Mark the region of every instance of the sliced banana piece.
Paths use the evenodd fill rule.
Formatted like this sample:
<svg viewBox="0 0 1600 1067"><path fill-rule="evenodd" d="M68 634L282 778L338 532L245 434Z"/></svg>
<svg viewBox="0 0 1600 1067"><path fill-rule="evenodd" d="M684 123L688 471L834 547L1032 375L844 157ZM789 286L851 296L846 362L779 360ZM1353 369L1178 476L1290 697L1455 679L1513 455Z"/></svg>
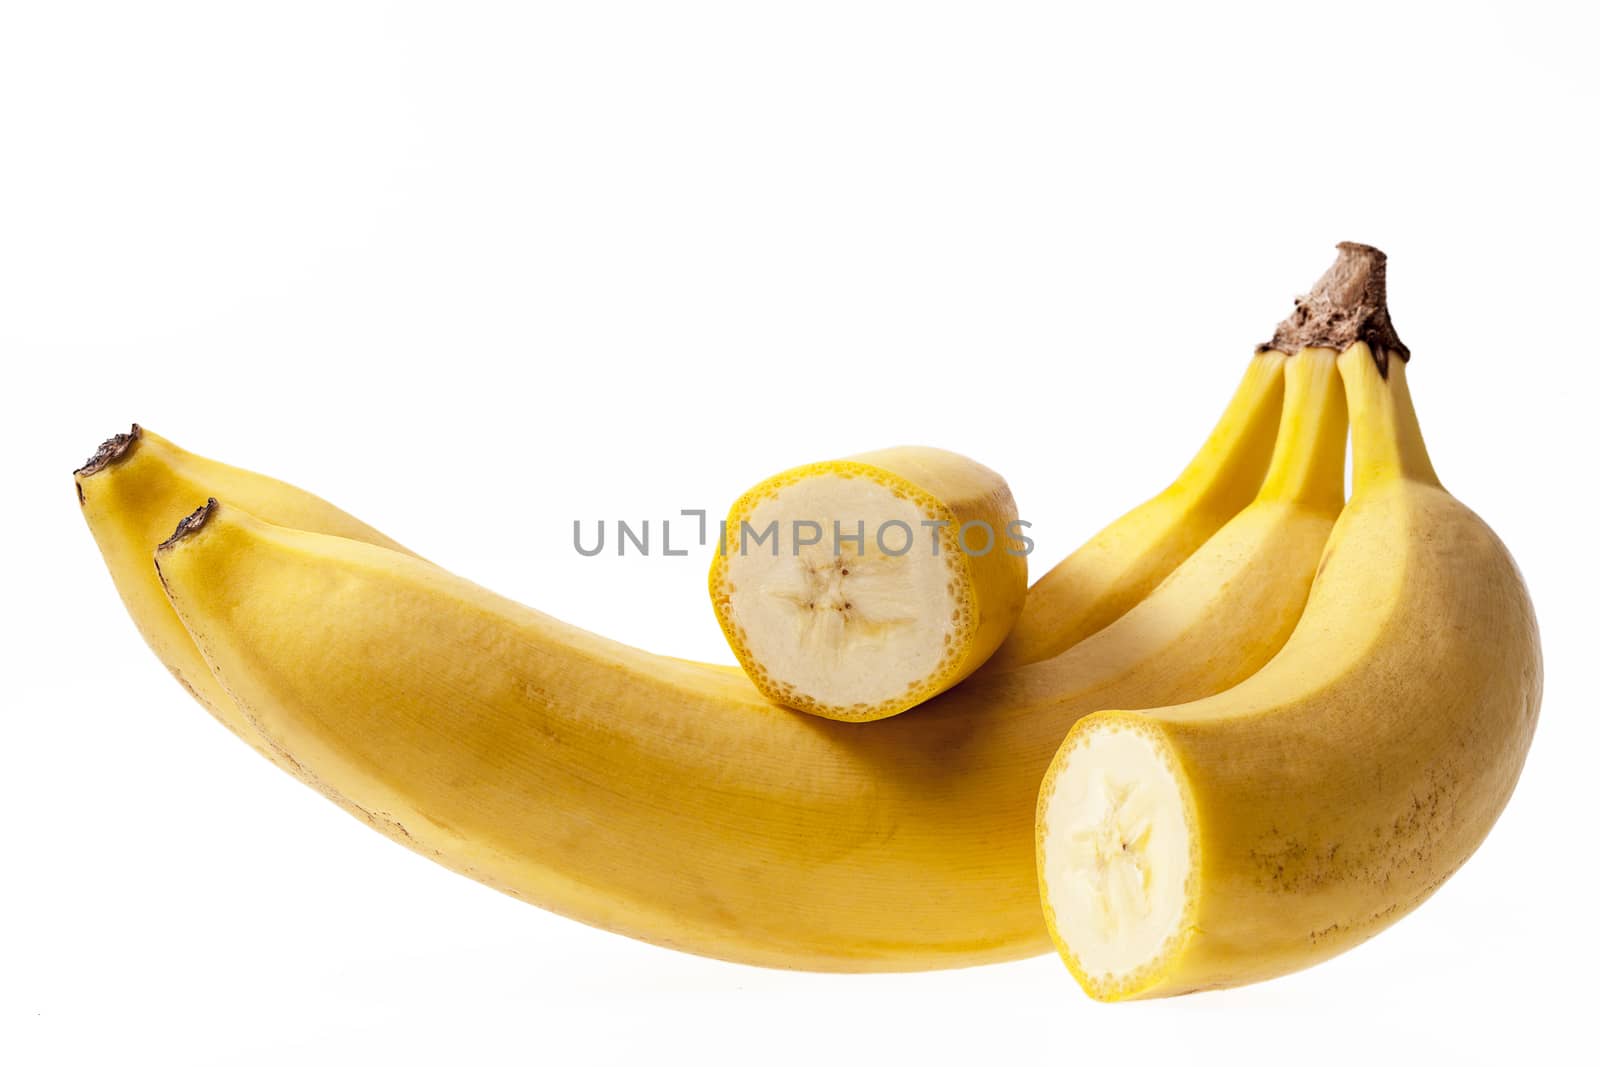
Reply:
<svg viewBox="0 0 1600 1067"><path fill-rule="evenodd" d="M1274 335L1274 347L1304 346L1291 361L1336 359L1350 421L1352 493L1329 538L1296 628L1269 663L1230 689L1188 703L1096 712L1075 723L1041 784L1037 845L1046 923L1071 971L1090 995L1105 1000L1172 996L1265 980L1313 965L1365 941L1418 907L1475 853L1510 798L1529 750L1542 696L1542 653L1533 607L1514 559L1484 521L1442 488L1427 450L1408 389L1408 351L1395 335L1384 296L1385 256L1370 246L1345 243L1337 260Z"/></svg>
<svg viewBox="0 0 1600 1067"><path fill-rule="evenodd" d="M963 456L932 448L900 447L795 468L761 482L736 502L727 518L710 575L710 591L718 619L740 663L763 694L780 704L835 720L868 721L898 714L946 690L976 670L1002 642L1019 616L1027 589L1026 545L1011 492L999 474Z"/></svg>

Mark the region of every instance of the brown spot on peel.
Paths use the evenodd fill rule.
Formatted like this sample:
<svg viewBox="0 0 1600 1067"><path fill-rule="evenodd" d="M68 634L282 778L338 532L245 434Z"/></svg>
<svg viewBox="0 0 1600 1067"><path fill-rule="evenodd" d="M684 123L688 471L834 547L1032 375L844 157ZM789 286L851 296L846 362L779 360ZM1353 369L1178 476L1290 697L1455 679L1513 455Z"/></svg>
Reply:
<svg viewBox="0 0 1600 1067"><path fill-rule="evenodd" d="M1337 260L1318 281L1310 293L1296 300L1295 310L1279 324L1271 340L1257 350L1275 350L1291 355L1303 348L1324 347L1341 351L1358 342L1366 342L1383 377L1387 377L1389 355L1408 361L1410 351L1398 337L1388 312L1386 297L1386 254L1371 246L1352 242L1339 243Z"/></svg>

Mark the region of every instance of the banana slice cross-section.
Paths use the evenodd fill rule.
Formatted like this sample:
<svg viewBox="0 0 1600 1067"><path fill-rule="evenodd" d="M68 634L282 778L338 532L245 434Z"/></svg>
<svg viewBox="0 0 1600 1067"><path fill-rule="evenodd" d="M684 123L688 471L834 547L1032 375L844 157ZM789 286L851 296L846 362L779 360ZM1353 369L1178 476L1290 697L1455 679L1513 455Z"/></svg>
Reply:
<svg viewBox="0 0 1600 1067"><path fill-rule="evenodd" d="M909 446L796 468L759 484L735 502L709 576L713 606L732 648L755 685L771 700L830 719L865 721L896 715L948 689L980 667L1011 630L1026 597L1027 565L1016 506L1004 479L991 470L952 452Z"/></svg>
<svg viewBox="0 0 1600 1067"><path fill-rule="evenodd" d="M1128 974L1159 953L1183 931L1194 850L1181 782L1164 751L1133 725L1121 722L1107 728L1077 735L1055 782L1041 804L1041 820L1052 832L1042 858L1041 875L1048 907L1060 936L1071 942L1078 966L1087 974Z"/></svg>

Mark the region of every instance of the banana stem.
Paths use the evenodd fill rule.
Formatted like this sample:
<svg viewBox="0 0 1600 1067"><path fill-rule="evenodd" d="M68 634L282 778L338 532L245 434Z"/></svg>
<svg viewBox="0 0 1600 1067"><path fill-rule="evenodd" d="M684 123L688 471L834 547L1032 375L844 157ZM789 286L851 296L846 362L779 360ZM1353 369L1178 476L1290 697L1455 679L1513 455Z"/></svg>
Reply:
<svg viewBox="0 0 1600 1067"><path fill-rule="evenodd" d="M1353 491L1357 492L1377 482L1399 478L1434 485L1439 484L1424 444L1404 376L1410 352L1396 334L1387 305L1385 253L1371 246L1343 241L1335 261L1306 296L1297 299L1294 312L1280 323L1273 337L1262 349L1290 353L1310 348L1339 351L1338 368L1344 382L1354 455Z"/></svg>
<svg viewBox="0 0 1600 1067"><path fill-rule="evenodd" d="M1294 312L1280 323L1271 341L1260 347L1290 354L1304 348L1317 347L1342 351L1359 342L1366 344L1381 376L1387 377L1391 354L1403 362L1409 359L1409 350L1397 336L1389 314L1386 298L1386 255L1374 247L1352 242L1338 244L1338 257L1307 295L1297 299Z"/></svg>

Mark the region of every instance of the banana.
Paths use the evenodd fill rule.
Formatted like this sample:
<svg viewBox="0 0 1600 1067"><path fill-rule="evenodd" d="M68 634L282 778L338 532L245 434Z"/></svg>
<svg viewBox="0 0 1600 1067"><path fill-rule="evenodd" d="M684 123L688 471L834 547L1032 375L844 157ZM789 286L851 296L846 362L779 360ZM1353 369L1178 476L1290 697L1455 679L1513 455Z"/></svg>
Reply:
<svg viewBox="0 0 1600 1067"><path fill-rule="evenodd" d="M171 534L175 518L191 511L199 501L218 494L273 522L317 532L362 540L401 552L408 551L391 539L316 496L273 479L193 455L135 423L128 433L110 437L74 474L79 504L126 608L150 648L186 690L224 726L291 773L298 773L262 742L215 679L165 597L149 558L154 547Z"/></svg>
<svg viewBox="0 0 1600 1067"><path fill-rule="evenodd" d="M210 496L218 496L274 524L352 538L404 551L396 542L318 497L280 481L193 454L138 425L107 440L75 474L76 492L84 515L123 602L148 645L177 679L219 722L276 763L281 759L266 748L214 679L160 590L149 556L172 531L175 521ZM1088 634L1082 619L1109 621L1127 611L1130 588L1139 586L1141 596L1156 583L1124 582L1119 575L1163 577L1221 523L1206 524L1219 509L1187 510L1161 505L1164 521L1151 520L1149 505L1114 523L1071 558L1095 562L1067 568L1084 578L1041 583L1029 591L1018 630L1033 632L1071 616L1049 647L1059 652ZM1258 483L1273 446L1253 428L1275 423L1281 406L1283 354L1268 351L1255 357L1216 431L1191 469L1203 468L1218 487ZM1151 530L1182 529L1183 553L1165 552L1161 566L1150 564ZM1011 654L1011 667L1029 659L1029 654ZM1199 484L1207 479L1198 475L1181 480ZM987 665L1002 657L1010 642Z"/></svg>
<svg viewBox="0 0 1600 1067"><path fill-rule="evenodd" d="M1006 637L1022 608L1027 588L1027 562L1015 503L1003 477L965 457L934 448L900 447L795 468L765 480L739 498L726 520L708 578L714 610L732 650L759 691L777 703L830 719L861 722L896 715L954 686L983 664Z"/></svg>
<svg viewBox="0 0 1600 1067"><path fill-rule="evenodd" d="M1337 524L1301 622L1279 656L1237 687L1204 700L1139 712L1106 710L1076 724L1044 779L1039 801L1038 860L1047 923L1064 960L1087 992L1099 999L1164 996L1254 982L1303 968L1360 943L1403 917L1434 892L1477 848L1511 795L1532 739L1542 692L1541 651L1533 610L1515 563L1486 524L1442 488L1424 445L1406 381L1408 352L1395 336L1385 305L1383 255L1370 247L1345 244L1337 262L1274 339L1339 346L1354 441L1353 498Z"/></svg>
<svg viewBox="0 0 1600 1067"><path fill-rule="evenodd" d="M1289 360L1283 429L1261 494L1130 613L1065 654L1024 669L974 677L909 714L863 726L796 714L767 702L743 676L647 654L575 629L416 559L365 543L268 525L227 502L205 506L156 552L163 587L204 658L261 736L341 804L402 844L487 885L596 926L678 949L752 964L831 971L916 970L1010 960L1049 950L1039 910L1032 832L1038 780L1076 717L1106 705L1154 706L1221 690L1257 670L1287 638L1307 595L1316 561L1343 499L1343 398L1326 354L1308 350Z"/></svg>
<svg viewBox="0 0 1600 1067"><path fill-rule="evenodd" d="M1214 430L1191 462L1168 488L1110 524L1039 579L1030 590L1024 609L1008 638L983 668L987 672L1007 670L1055 656L1125 614L1253 498L1267 469L1283 399L1283 352L1267 349L1256 354Z"/></svg>

